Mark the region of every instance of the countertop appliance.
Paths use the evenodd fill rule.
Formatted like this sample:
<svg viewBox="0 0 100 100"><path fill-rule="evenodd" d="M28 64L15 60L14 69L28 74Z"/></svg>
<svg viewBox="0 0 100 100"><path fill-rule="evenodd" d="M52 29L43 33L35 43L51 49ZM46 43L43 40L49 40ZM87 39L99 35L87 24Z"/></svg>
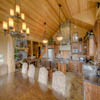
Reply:
<svg viewBox="0 0 100 100"><path fill-rule="evenodd" d="M79 57L80 61L81 62L85 62L86 60L86 58L84 57Z"/></svg>
<svg viewBox="0 0 100 100"><path fill-rule="evenodd" d="M80 51L77 49L72 49L72 53L78 53Z"/></svg>
<svg viewBox="0 0 100 100"><path fill-rule="evenodd" d="M97 71L97 76L100 77L100 68L98 68Z"/></svg>

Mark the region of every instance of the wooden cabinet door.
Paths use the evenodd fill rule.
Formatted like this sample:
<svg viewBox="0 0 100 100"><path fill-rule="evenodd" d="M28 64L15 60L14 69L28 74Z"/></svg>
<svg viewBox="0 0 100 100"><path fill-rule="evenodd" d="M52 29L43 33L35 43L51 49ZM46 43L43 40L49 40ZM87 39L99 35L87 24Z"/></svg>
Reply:
<svg viewBox="0 0 100 100"><path fill-rule="evenodd" d="M89 56L94 56L95 54L95 43L94 36L90 36L89 41Z"/></svg>
<svg viewBox="0 0 100 100"><path fill-rule="evenodd" d="M98 63L100 60L100 20L98 19L95 24L94 27L94 31L95 35L96 39L95 37L97 44L97 53Z"/></svg>
<svg viewBox="0 0 100 100"><path fill-rule="evenodd" d="M82 64L84 63L80 62L79 61L78 68L78 72L81 73L82 73Z"/></svg>
<svg viewBox="0 0 100 100"><path fill-rule="evenodd" d="M62 71L65 75L66 71L66 64L62 63L61 66L61 73Z"/></svg>
<svg viewBox="0 0 100 100"><path fill-rule="evenodd" d="M98 92L98 86L90 83L85 82L84 87L84 92L85 100L100 100L100 96L99 98L100 94L100 89Z"/></svg>
<svg viewBox="0 0 100 100"><path fill-rule="evenodd" d="M97 94L98 100L100 100L100 86L98 86L97 89Z"/></svg>
<svg viewBox="0 0 100 100"><path fill-rule="evenodd" d="M73 72L77 72L82 73L82 63L78 61L70 61L69 64L69 71Z"/></svg>

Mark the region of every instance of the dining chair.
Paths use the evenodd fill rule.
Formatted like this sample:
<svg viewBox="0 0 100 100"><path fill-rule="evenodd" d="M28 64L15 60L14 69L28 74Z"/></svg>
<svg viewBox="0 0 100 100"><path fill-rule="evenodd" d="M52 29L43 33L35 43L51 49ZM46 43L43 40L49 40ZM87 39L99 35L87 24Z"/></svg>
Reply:
<svg viewBox="0 0 100 100"><path fill-rule="evenodd" d="M30 78L34 78L35 74L35 66L32 64L29 65L28 76Z"/></svg>
<svg viewBox="0 0 100 100"><path fill-rule="evenodd" d="M41 67L39 71L38 82L44 85L47 85L48 81L48 72L46 68L44 67L42 67L42 69Z"/></svg>
<svg viewBox="0 0 100 100"><path fill-rule="evenodd" d="M23 63L22 66L22 74L27 74L28 64L27 63Z"/></svg>
<svg viewBox="0 0 100 100"><path fill-rule="evenodd" d="M62 72L58 71L57 71L53 73L52 85L52 89L59 94L65 97L67 92L65 91L67 91L66 88L66 77Z"/></svg>

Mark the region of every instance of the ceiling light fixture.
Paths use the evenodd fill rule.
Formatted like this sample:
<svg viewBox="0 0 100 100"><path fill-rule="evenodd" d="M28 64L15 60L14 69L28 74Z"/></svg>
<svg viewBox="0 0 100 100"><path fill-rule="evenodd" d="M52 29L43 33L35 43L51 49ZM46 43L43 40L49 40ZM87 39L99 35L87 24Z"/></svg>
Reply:
<svg viewBox="0 0 100 100"><path fill-rule="evenodd" d="M60 19L60 15L61 7L62 7L60 3L59 6L59 31L56 37L56 38L58 41L62 41L63 39L62 33L61 32L61 28Z"/></svg>
<svg viewBox="0 0 100 100"><path fill-rule="evenodd" d="M18 5L22 5L21 4L20 0L18 1L19 0L15 0L15 3L14 8L16 9L10 9L10 14L8 19L8 23L7 21L3 21L3 29L4 33L7 33L5 34L10 33L11 36L16 37L25 37L25 36L30 34L30 29L26 27L25 18L25 17L24 13L21 13L21 7Z"/></svg>
<svg viewBox="0 0 100 100"><path fill-rule="evenodd" d="M46 22L44 22L45 31L44 32L44 38L42 42L45 44L49 43L47 42L49 41L45 38L46 30Z"/></svg>

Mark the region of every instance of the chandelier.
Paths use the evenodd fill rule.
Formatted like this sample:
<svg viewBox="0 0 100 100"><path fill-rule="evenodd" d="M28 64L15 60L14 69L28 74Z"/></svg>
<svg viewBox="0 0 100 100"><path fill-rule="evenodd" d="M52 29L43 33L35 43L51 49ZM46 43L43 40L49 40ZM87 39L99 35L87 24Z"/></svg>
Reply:
<svg viewBox="0 0 100 100"><path fill-rule="evenodd" d="M56 38L58 41L62 41L63 39L63 37L61 33L61 29L60 18L60 11L62 6L61 5L60 3L59 6L59 32L56 37Z"/></svg>
<svg viewBox="0 0 100 100"><path fill-rule="evenodd" d="M49 43L48 42L48 41L45 37L43 40L42 42L45 44ZM46 32L46 22L44 22L45 29L44 34L44 38L45 36Z"/></svg>
<svg viewBox="0 0 100 100"><path fill-rule="evenodd" d="M24 13L21 13L21 6L20 8L21 2L16 2L19 0L15 0L15 2L14 9L11 8L10 11L9 18L8 16L8 21L3 21L3 32L7 34L8 32L11 36L16 37L24 37L30 34L30 30L27 26L26 28L25 17Z"/></svg>

